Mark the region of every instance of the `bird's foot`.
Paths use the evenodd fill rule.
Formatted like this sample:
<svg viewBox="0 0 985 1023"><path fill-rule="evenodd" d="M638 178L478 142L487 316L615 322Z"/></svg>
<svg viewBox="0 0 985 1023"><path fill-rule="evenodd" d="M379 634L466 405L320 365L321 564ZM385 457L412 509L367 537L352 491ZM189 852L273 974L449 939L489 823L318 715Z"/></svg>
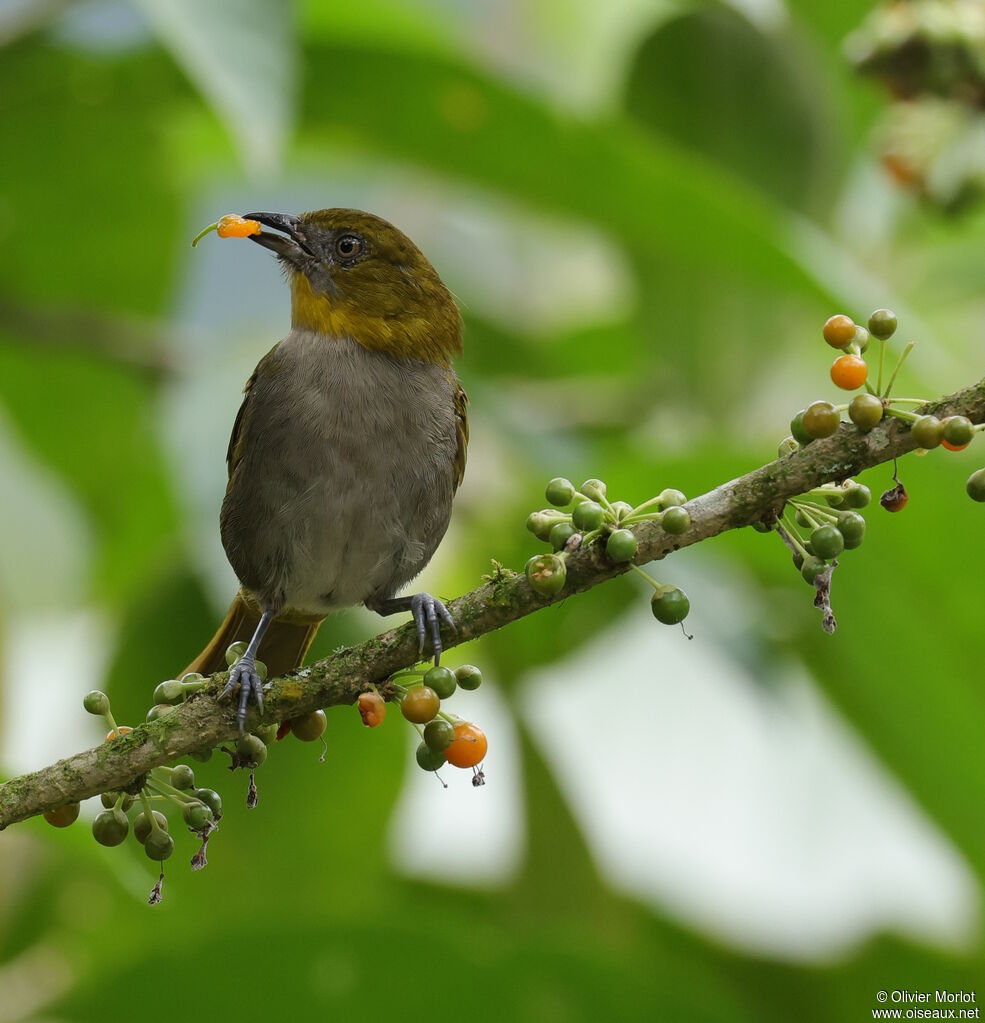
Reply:
<svg viewBox="0 0 985 1023"><path fill-rule="evenodd" d="M367 606L381 615L387 615L403 611L410 611L416 626L419 644L419 655L423 654L426 641L430 636L434 657L434 663L438 666L443 648L441 637L441 625L443 621L452 631L456 631L455 621L445 604L439 599L426 592L421 592L409 597L392 598L373 602L367 602Z"/></svg>
<svg viewBox="0 0 985 1023"><path fill-rule="evenodd" d="M230 669L229 678L220 698L224 700L238 694L237 722L240 735L244 732L248 708L251 696L262 715L263 707L262 680L255 666L255 658L251 656L244 656Z"/></svg>

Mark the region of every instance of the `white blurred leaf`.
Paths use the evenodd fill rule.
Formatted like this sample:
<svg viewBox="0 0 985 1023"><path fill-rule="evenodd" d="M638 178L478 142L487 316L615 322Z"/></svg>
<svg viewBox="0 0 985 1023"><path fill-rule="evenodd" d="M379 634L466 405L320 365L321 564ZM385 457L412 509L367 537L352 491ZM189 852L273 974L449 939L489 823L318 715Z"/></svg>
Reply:
<svg viewBox="0 0 985 1023"><path fill-rule="evenodd" d="M177 61L226 123L239 147L245 164L253 172L268 173L277 167L292 123L296 62L293 4L274 0L130 0L148 20Z"/></svg>

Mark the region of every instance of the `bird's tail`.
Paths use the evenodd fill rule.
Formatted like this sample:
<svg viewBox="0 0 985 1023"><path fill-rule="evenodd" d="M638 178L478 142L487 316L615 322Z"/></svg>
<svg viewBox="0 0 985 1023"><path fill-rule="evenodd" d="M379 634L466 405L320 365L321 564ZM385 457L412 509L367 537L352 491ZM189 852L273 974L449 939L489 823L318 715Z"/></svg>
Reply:
<svg viewBox="0 0 985 1023"><path fill-rule="evenodd" d="M270 623L256 657L267 665L268 677L273 678L291 672L300 666L316 634L322 619L315 617L285 613ZM224 653L230 644L240 641L249 642L260 619L260 610L242 594L238 593L219 629L204 649L182 673L197 672L207 675L228 669Z"/></svg>

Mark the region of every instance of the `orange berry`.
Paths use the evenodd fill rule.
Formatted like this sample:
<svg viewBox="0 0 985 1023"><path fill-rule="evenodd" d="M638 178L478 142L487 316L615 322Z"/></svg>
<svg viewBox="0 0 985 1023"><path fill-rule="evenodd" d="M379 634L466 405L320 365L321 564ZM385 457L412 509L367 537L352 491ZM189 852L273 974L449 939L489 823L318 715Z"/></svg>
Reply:
<svg viewBox="0 0 985 1023"><path fill-rule="evenodd" d="M829 318L824 325L823 334L825 341L834 348L842 348L851 342L855 337L856 325L851 318L843 314L838 314Z"/></svg>
<svg viewBox="0 0 985 1023"><path fill-rule="evenodd" d="M867 364L860 356L847 354L839 357L832 364L830 374L832 381L839 387L846 390L854 390L862 386L867 378Z"/></svg>
<svg viewBox="0 0 985 1023"><path fill-rule="evenodd" d="M462 721L455 725L453 742L445 749L445 757L448 763L456 767L467 768L476 766L485 758L487 750L487 740L483 731L476 724Z"/></svg>
<svg viewBox="0 0 985 1023"><path fill-rule="evenodd" d="M131 733L134 730L129 726L119 726L115 729L112 729L107 733L104 741L109 742L123 735Z"/></svg>
<svg viewBox="0 0 985 1023"><path fill-rule="evenodd" d="M357 701L357 706L363 723L366 727L373 728L382 724L386 714L386 704L377 691L368 691L360 694Z"/></svg>
<svg viewBox="0 0 985 1023"><path fill-rule="evenodd" d="M967 442L962 444L956 445L950 442L946 439L942 439L941 444L943 447L953 452L964 450L970 442Z"/></svg>
<svg viewBox="0 0 985 1023"><path fill-rule="evenodd" d="M262 226L258 221L245 219L239 215L227 214L220 218L217 224L217 233L221 238L232 237L246 237L260 233Z"/></svg>
<svg viewBox="0 0 985 1023"><path fill-rule="evenodd" d="M425 724L431 721L437 714L440 708L440 699L435 691L429 686L415 686L408 691L401 701L401 710L404 717L409 721L419 724Z"/></svg>

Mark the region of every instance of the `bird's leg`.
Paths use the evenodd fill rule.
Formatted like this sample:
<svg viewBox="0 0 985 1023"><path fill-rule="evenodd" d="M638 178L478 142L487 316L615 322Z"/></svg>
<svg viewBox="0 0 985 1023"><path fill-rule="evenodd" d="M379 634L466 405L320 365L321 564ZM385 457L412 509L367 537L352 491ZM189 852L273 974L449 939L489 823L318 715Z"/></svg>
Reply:
<svg viewBox="0 0 985 1023"><path fill-rule="evenodd" d="M456 627L452 616L443 602L425 591L411 596L380 599L374 598L366 602L367 608L381 615L386 616L404 611L410 611L416 624L419 643L419 654L423 653L426 637L430 634L434 655L434 663L438 666L443 647L440 632L442 619L454 632Z"/></svg>
<svg viewBox="0 0 985 1023"><path fill-rule="evenodd" d="M223 700L238 692L239 696L237 718L240 734L243 735L249 702L252 695L261 714L263 710L262 681L255 667L256 655L263 637L276 613L274 609L268 608L263 613L246 650L238 662L231 668L228 681L221 695Z"/></svg>

